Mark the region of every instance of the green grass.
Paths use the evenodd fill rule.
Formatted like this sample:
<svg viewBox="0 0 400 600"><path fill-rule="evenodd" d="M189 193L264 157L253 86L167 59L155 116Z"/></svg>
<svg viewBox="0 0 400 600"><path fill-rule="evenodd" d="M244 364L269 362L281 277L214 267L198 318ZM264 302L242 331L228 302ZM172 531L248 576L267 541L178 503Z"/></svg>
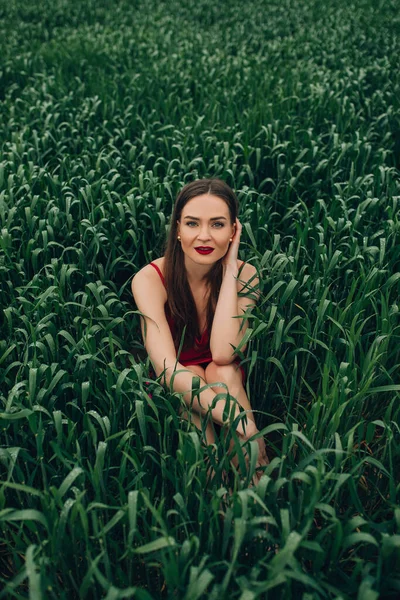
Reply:
<svg viewBox="0 0 400 600"><path fill-rule="evenodd" d="M0 598L88 598L287 600L397 598L400 592L400 313L399 309L400 263L400 140L399 13L395 1L271 2L148 1L23 2L0 2ZM174 200L183 183L209 175L224 178L238 193L244 226L240 257L253 262L261 276L261 298L250 319L251 338L243 362L248 373L247 389L272 460L257 488L250 487L256 447L250 444L250 470L241 480L230 468L229 487L222 483L230 437L206 448L195 427L177 417L181 399L149 378L149 362L142 346L137 312L129 290L132 275L161 253ZM207 480L207 462L215 467L215 481Z"/></svg>

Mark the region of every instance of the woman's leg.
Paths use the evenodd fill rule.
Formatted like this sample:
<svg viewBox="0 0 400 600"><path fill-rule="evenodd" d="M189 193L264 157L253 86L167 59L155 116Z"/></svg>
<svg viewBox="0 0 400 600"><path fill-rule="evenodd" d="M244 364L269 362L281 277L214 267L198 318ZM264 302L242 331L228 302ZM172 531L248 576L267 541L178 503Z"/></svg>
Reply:
<svg viewBox="0 0 400 600"><path fill-rule="evenodd" d="M253 411L243 385L242 374L237 362L230 363L229 365L218 365L211 361L205 369L205 378L208 384L216 383L220 382L225 384L229 391L230 395L236 399L244 410L249 411ZM226 392L226 388L221 386L212 386L213 391L216 393ZM254 416L252 412L247 412L247 417L254 421Z"/></svg>
<svg viewBox="0 0 400 600"><path fill-rule="evenodd" d="M184 367L193 372L194 375L198 375L202 381L200 382L200 386L206 385L205 370L202 366L198 365L189 365ZM201 432L202 429L202 416L198 413L192 409L191 414L191 420ZM215 443L215 438L213 429L211 423L208 423L206 430L206 439L208 444L212 444ZM188 410L181 406L179 413L184 419L188 420L189 417Z"/></svg>
<svg viewBox="0 0 400 600"><path fill-rule="evenodd" d="M243 386L242 375L241 371L236 362L228 365L216 365L213 361L205 368L205 378L208 384L221 382L226 384L230 395L234 397L245 411L252 411L252 409L245 390ZM212 387L213 391L216 393L226 392L226 388L217 385ZM238 467L238 459L236 455L231 461L234 467ZM252 412L246 412L247 418L253 421L255 420ZM229 452L232 451L234 444L232 439L230 446Z"/></svg>
<svg viewBox="0 0 400 600"><path fill-rule="evenodd" d="M184 367L193 372L194 375L198 375L201 379L200 386L204 385L206 384L205 375L205 370L202 366L198 365L188 365ZM198 413L192 409L190 416L192 421L201 432L202 430L202 416ZM215 443L215 437L213 428L211 423L208 423L205 434L206 436L206 440L208 445ZM181 417L187 420L189 419L189 410L185 408L180 406L179 413ZM207 473L209 481L214 478L215 474L213 467L209 467Z"/></svg>

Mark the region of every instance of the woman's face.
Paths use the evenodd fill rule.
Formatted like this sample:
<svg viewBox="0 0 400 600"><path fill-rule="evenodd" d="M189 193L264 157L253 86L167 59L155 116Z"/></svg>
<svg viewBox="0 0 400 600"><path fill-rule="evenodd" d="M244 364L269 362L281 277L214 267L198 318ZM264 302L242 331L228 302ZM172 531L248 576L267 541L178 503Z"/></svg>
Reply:
<svg viewBox="0 0 400 600"><path fill-rule="evenodd" d="M229 241L235 231L235 225L231 223L228 206L225 201L217 196L209 194L204 194L195 197L186 203L182 211L180 221L178 221L178 234L181 238L181 246L185 256L198 264L213 264L225 255L229 247Z"/></svg>

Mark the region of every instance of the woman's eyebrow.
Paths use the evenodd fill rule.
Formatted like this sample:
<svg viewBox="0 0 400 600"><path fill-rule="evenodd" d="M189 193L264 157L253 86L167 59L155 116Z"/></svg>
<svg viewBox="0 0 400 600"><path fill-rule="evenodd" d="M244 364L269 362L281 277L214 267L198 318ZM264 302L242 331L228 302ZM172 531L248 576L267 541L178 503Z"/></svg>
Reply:
<svg viewBox="0 0 400 600"><path fill-rule="evenodd" d="M222 216L218 217L214 217L209 220L211 221L218 220L222 219L227 220L226 217ZM200 220L199 218L191 216L186 216L183 218L188 219L190 219L198 221Z"/></svg>

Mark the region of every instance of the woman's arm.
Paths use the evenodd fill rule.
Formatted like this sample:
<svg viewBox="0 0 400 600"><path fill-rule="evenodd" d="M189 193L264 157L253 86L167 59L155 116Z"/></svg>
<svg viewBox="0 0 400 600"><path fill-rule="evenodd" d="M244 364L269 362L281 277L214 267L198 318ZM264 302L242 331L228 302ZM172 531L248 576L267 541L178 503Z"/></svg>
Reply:
<svg viewBox="0 0 400 600"><path fill-rule="evenodd" d="M214 363L221 365L231 364L236 358L233 348L239 346L248 326L247 319L240 318L248 308L254 306L256 299L256 290L259 282L255 267L249 264L245 264L238 279L237 252L240 240L241 226L238 220L239 225L236 230L235 236L224 263L224 274L215 312L210 339L210 348ZM242 291L247 295L239 297L237 292Z"/></svg>
<svg viewBox="0 0 400 600"><path fill-rule="evenodd" d="M141 321L142 333L146 350L158 376L164 373L162 383L170 388L171 381L173 391L182 393L185 403L190 407L194 373L177 361L176 353L170 329L165 316L164 306L166 299L166 291L154 269L145 267L132 279L132 292L138 308L142 314ZM206 415L216 395L209 387L196 396L191 407L197 412ZM211 411L212 420L220 425L230 425L229 416L225 421L223 415L226 399L221 399ZM242 419L237 427L237 433L241 435L246 434L246 438L257 431L254 423L249 418L246 426ZM236 405L234 417L240 414L240 408Z"/></svg>

